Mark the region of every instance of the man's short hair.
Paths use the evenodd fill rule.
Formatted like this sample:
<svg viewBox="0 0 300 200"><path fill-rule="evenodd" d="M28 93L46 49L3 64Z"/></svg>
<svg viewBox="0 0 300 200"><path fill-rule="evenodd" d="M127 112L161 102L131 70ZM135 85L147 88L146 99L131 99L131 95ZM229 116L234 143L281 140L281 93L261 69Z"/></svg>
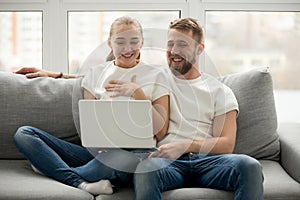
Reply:
<svg viewBox="0 0 300 200"><path fill-rule="evenodd" d="M193 38L199 43L202 43L204 39L204 35L202 26L200 25L196 19L190 18L179 18L181 19L177 19L171 22L170 21L169 29L177 29L183 31L187 31L187 32L191 30L193 34Z"/></svg>

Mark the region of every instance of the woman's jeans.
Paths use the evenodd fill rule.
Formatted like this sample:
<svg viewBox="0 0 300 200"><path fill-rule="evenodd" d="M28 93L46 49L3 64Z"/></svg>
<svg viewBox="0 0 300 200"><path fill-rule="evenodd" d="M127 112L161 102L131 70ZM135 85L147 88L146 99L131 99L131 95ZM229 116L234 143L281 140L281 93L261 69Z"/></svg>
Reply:
<svg viewBox="0 0 300 200"><path fill-rule="evenodd" d="M162 200L162 192L165 191L185 187L201 187L210 188L233 191L235 192L235 200L263 200L263 177L261 165L257 160L245 155L230 154L220 155L215 155L191 154L185 154L177 160L170 160L162 158L153 158L145 160L137 166L137 172L134 176L135 198L137 200Z"/></svg>
<svg viewBox="0 0 300 200"><path fill-rule="evenodd" d="M45 175L68 185L76 187L84 181L91 182L95 182L104 179L110 180L115 186L132 185L133 175L130 171L134 170L139 162L139 160L131 156L133 154L125 151L100 153L95 158L88 149L65 141L57 138L39 129L29 126L25 126L18 129L14 137L15 143L20 152L22 152L31 163L34 166ZM127 171L118 170L109 166L117 166L121 169L128 169ZM110 162L111 163L99 162L102 158Z"/></svg>

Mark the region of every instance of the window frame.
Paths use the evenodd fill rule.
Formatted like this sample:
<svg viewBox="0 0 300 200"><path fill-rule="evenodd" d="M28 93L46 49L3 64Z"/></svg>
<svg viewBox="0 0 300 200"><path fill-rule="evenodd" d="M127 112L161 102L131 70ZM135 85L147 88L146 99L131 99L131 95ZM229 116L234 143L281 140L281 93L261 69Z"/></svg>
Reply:
<svg viewBox="0 0 300 200"><path fill-rule="evenodd" d="M0 0L0 11L43 11L43 35L42 59L43 65L43 69L68 73L68 18L68 11L116 11L120 10L124 11L145 10L181 10L181 17L192 17L198 19L203 26L205 32L206 12L209 11L243 11L286 12L300 12L300 0L265 0L265 2L261 2L261 0L143 0L142 2L139 0L116 0L112 3L111 0ZM200 61L200 65L205 67L205 54L202 54Z"/></svg>

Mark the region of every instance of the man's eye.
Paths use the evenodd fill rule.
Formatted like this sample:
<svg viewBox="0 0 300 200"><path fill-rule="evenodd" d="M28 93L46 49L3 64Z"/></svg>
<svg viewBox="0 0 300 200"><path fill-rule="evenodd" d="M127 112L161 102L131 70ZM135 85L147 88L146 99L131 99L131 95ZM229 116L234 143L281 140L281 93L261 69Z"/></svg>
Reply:
<svg viewBox="0 0 300 200"><path fill-rule="evenodd" d="M168 43L167 46L169 47L173 47L174 45L174 43Z"/></svg>
<svg viewBox="0 0 300 200"><path fill-rule="evenodd" d="M187 46L187 44L185 43L179 43L178 46L182 48Z"/></svg>

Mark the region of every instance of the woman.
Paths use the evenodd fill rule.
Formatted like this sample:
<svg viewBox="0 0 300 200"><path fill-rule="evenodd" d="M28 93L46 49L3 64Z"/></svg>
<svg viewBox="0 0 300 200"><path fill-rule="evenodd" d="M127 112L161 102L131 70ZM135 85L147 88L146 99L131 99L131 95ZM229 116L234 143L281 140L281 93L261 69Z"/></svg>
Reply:
<svg viewBox="0 0 300 200"><path fill-rule="evenodd" d="M140 49L143 44L143 37L141 25L135 20L128 17L123 17L114 21L111 27L108 43L112 50L108 60L113 60L92 68L85 77L82 83L85 99L128 98L139 100L148 99L152 101L153 107L153 118L154 134L158 141L162 139L166 133L168 127L169 113L169 100L168 91L163 86L166 79L162 70L146 65L139 60L140 56ZM96 159L89 150L80 146L75 145L59 139L39 129L28 126L18 128L14 138L15 142L20 152L24 154L31 163L34 169L65 184L82 189L94 195L103 194L112 194L112 188L111 183L117 186L127 185L132 183L132 173L118 170L112 168L99 161L103 155L110 155L105 153L99 153ZM134 167L139 163L133 163L132 159L125 159L121 159L125 166ZM118 159L113 156L109 160ZM125 156L133 153L126 152ZM115 156L120 158L120 155Z"/></svg>

